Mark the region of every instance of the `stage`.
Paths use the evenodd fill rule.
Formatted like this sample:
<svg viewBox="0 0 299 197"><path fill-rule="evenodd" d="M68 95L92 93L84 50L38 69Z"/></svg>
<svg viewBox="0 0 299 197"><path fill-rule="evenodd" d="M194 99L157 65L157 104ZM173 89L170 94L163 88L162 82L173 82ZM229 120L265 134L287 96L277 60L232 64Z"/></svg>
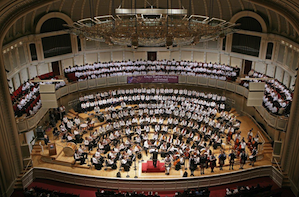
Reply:
<svg viewBox="0 0 299 197"><path fill-rule="evenodd" d="M190 172L187 159L184 165L179 171L175 170L172 164L169 175L165 175L165 172L149 172L151 173L142 172L142 163L144 162L151 161L151 154L146 155L144 151L142 151L142 158L135 161L132 165L129 172L125 172L124 169L117 165L117 169L114 170L109 167L108 168L104 167L100 170L96 170L93 165L91 168L90 158L96 153L96 147L88 154L88 158L85 165L80 165L79 163L73 164L74 160L73 156L68 157L63 153L63 148L67 146L67 142L57 139L53 139L52 129L48 129L46 132L50 139L51 142L56 144L57 151L57 155L49 156L49 151L46 146L43 146L43 152L41 152L41 148L37 141L33 149L32 155L33 165L35 167L49 168L50 169L79 174L86 175L106 177L116 177L117 172L121 172L121 178L132 178L137 177L140 179L158 179L181 178L186 170L190 176ZM258 158L255 167L258 167L271 165L272 150L271 145L265 136L261 132L262 138L266 141L263 145L264 150L258 153ZM236 111L232 111L242 123L240 129L245 132L241 132L242 137L247 137L247 131L252 128L255 136L259 128L248 116L240 116ZM205 169L205 176L214 175L239 171L239 160L236 158L234 170L229 170L228 164L228 160L226 160L226 164L221 171L217 161L217 166L212 174L210 168ZM80 113L79 116L82 122L88 118L94 119L94 112L89 112L87 113ZM229 145L223 145L224 150L228 154L233 146ZM97 129L101 125L108 124L105 122L100 123L96 120L94 129ZM66 115L70 118L77 114L72 110ZM201 176L199 166L194 173L195 176ZM249 165L249 159L243 169L249 169L254 167ZM213 150L213 148L211 148L215 155L220 154L220 149ZM151 127L149 137L150 139L154 132ZM158 159L160 162L164 162L159 153ZM90 130L83 137L89 135ZM60 126L60 121L56 124ZM123 136L121 137L125 138L127 137Z"/></svg>

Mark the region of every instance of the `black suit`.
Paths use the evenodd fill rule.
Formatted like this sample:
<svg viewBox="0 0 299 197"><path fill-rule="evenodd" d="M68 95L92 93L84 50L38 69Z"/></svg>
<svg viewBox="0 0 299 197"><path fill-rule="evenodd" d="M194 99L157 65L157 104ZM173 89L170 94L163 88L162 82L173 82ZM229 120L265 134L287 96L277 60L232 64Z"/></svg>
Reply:
<svg viewBox="0 0 299 197"><path fill-rule="evenodd" d="M156 169L157 165L158 153L159 152L155 150L155 151L152 152L153 156L153 164Z"/></svg>

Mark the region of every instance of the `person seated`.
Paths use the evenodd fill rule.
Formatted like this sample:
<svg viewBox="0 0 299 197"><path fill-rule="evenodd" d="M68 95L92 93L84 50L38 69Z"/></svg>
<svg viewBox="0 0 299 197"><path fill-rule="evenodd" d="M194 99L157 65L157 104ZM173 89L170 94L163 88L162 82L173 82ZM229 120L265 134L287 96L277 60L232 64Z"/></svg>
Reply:
<svg viewBox="0 0 299 197"><path fill-rule="evenodd" d="M86 164L85 163L85 158L78 153L78 150L76 150L74 156L74 160L75 158L74 164L78 161L80 161L80 165Z"/></svg>
<svg viewBox="0 0 299 197"><path fill-rule="evenodd" d="M91 160L92 160L92 165L96 166L95 167L95 169L100 170L101 170L102 166L103 167L101 159L96 157L94 154Z"/></svg>
<svg viewBox="0 0 299 197"><path fill-rule="evenodd" d="M67 136L67 142L70 142L77 143L75 139L73 138L72 134L68 133Z"/></svg>
<svg viewBox="0 0 299 197"><path fill-rule="evenodd" d="M44 135L44 142L47 147L48 143L50 143L49 137L46 135Z"/></svg>

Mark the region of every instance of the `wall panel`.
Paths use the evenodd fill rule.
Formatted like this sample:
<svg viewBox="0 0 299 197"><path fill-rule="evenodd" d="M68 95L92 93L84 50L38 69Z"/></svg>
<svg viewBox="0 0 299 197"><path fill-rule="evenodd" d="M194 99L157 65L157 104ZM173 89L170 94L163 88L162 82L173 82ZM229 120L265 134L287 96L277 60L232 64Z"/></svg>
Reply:
<svg viewBox="0 0 299 197"><path fill-rule="evenodd" d="M266 70L266 64L265 64L261 62L255 62L255 70L258 72L265 74Z"/></svg>
<svg viewBox="0 0 299 197"><path fill-rule="evenodd" d="M291 77L290 87L288 87L292 90L294 90L294 86L293 85L295 84L296 78L295 77Z"/></svg>
<svg viewBox="0 0 299 197"><path fill-rule="evenodd" d="M21 84L18 72L17 74L13 76L14 88L17 89Z"/></svg>
<svg viewBox="0 0 299 197"><path fill-rule="evenodd" d="M134 60L140 59L139 60L141 59L144 60L147 60L147 53L146 52L142 52L136 51L134 55Z"/></svg>
<svg viewBox="0 0 299 197"><path fill-rule="evenodd" d="M19 74L20 75L20 79L21 83L23 83L28 80L28 75L27 68L25 68L21 70Z"/></svg>
<svg viewBox="0 0 299 197"><path fill-rule="evenodd" d="M81 56L75 56L74 59L74 64L79 66L82 65L83 65L83 55L79 55Z"/></svg>
<svg viewBox="0 0 299 197"><path fill-rule="evenodd" d="M194 51L193 54L193 61L202 62L204 61L204 52L200 52Z"/></svg>
<svg viewBox="0 0 299 197"><path fill-rule="evenodd" d="M25 58L26 54L25 56L25 51L23 46L19 46L21 47L18 47L18 51L19 55L20 64L23 65L27 63L26 56Z"/></svg>
<svg viewBox="0 0 299 197"><path fill-rule="evenodd" d="M218 54L216 53L212 53L208 52L207 55L207 62L212 62L213 63L217 62L218 64Z"/></svg>
<svg viewBox="0 0 299 197"><path fill-rule="evenodd" d="M227 65L229 61L229 56L224 54L221 54L220 59L221 64L226 64Z"/></svg>
<svg viewBox="0 0 299 197"><path fill-rule="evenodd" d="M180 59L180 55L179 51L172 51L171 54L171 60L173 60L173 59L177 61L181 60Z"/></svg>
<svg viewBox="0 0 299 197"><path fill-rule="evenodd" d="M97 57L97 53L92 53L90 54L86 54L86 58L85 63L92 64L95 62L98 62Z"/></svg>
<svg viewBox="0 0 299 197"><path fill-rule="evenodd" d="M116 51L118 52L113 52L113 61L122 61L123 59L123 52L121 51Z"/></svg>
<svg viewBox="0 0 299 197"><path fill-rule="evenodd" d="M98 61L103 62L107 62L111 61L111 53L109 52L101 52L100 55L100 60Z"/></svg>
<svg viewBox="0 0 299 197"><path fill-rule="evenodd" d="M267 71L266 75L271 76L269 77L274 77L275 67L274 65L268 64L267 67Z"/></svg>
<svg viewBox="0 0 299 197"><path fill-rule="evenodd" d="M283 68L282 70L280 67L276 67L275 77L278 81L282 82L284 74Z"/></svg>
<svg viewBox="0 0 299 197"><path fill-rule="evenodd" d="M28 66L29 77L30 79L36 77L37 75L37 67L35 66L30 66L29 68Z"/></svg>
<svg viewBox="0 0 299 197"><path fill-rule="evenodd" d="M37 65L37 67L38 75L42 75L50 72L49 69L48 64L41 64Z"/></svg>
<svg viewBox="0 0 299 197"><path fill-rule="evenodd" d="M191 61L191 51L181 51L181 60Z"/></svg>
<svg viewBox="0 0 299 197"><path fill-rule="evenodd" d="M233 57L231 57L230 65L234 67L236 66L240 68L241 68L242 64L242 59Z"/></svg>
<svg viewBox="0 0 299 197"><path fill-rule="evenodd" d="M125 59L126 61L131 60L133 60L133 52L130 52L126 51L125 54Z"/></svg>
<svg viewBox="0 0 299 197"><path fill-rule="evenodd" d="M157 55L157 60L162 60L167 59L165 60L170 60L170 52L166 51L162 52L158 52Z"/></svg>
<svg viewBox="0 0 299 197"><path fill-rule="evenodd" d="M287 86L288 87L289 87L290 79L290 75L286 72L284 72L283 80L283 84Z"/></svg>
<svg viewBox="0 0 299 197"><path fill-rule="evenodd" d="M10 71L14 68L11 66L10 59L10 55L9 54L11 53L5 53L4 55L3 53L4 59L5 69L9 70Z"/></svg>
<svg viewBox="0 0 299 197"><path fill-rule="evenodd" d="M62 68L64 69L69 67L69 66L73 67L74 66L73 59L72 58L68 58L68 59L61 60Z"/></svg>

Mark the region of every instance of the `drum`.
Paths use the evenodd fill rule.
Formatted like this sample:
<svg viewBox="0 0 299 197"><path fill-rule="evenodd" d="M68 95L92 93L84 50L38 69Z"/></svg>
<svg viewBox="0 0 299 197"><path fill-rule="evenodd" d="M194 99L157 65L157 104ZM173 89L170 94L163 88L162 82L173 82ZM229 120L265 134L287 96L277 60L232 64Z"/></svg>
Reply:
<svg viewBox="0 0 299 197"><path fill-rule="evenodd" d="M87 124L81 124L80 127L82 130L86 131L88 126Z"/></svg>
<svg viewBox="0 0 299 197"><path fill-rule="evenodd" d="M74 155L77 148L75 143L71 142L67 143L67 146L63 148L63 153L64 151L65 156L72 156Z"/></svg>

